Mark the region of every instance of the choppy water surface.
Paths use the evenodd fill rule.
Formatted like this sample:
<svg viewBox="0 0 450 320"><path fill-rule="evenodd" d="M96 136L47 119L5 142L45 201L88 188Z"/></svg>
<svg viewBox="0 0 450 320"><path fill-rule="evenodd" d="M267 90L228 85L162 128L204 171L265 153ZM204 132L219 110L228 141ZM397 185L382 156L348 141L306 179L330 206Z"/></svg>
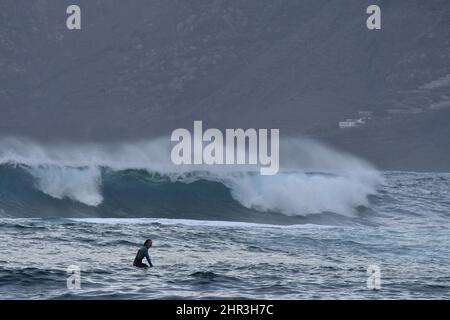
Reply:
<svg viewBox="0 0 450 320"><path fill-rule="evenodd" d="M0 297L8 299L33 298L55 299L68 298L253 298L276 299L329 298L366 298L371 299L394 298L448 298L450 294L450 231L449 194L450 174L412 173L389 172L384 174L385 181L378 188L377 194L369 196L369 205L347 215L327 213L304 216L294 224L280 217L281 223L273 223L273 215L268 224L250 222L244 217L242 222L231 212L234 221L227 219L207 219L203 212L202 219L164 218L94 218L8 217L3 209L4 218L0 219ZM147 237L154 239L154 246L150 251L155 267L149 270L134 269L131 265L138 246ZM66 288L66 269L70 264L81 267L81 289L74 291ZM378 265L381 270L381 289L376 291L366 289L368 265Z"/></svg>

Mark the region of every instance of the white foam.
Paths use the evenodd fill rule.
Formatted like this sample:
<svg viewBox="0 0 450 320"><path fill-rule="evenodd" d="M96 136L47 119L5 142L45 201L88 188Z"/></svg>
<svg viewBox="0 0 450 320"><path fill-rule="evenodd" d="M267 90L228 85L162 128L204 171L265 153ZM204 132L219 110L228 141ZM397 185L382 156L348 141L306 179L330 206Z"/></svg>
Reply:
<svg viewBox="0 0 450 320"><path fill-rule="evenodd" d="M376 192L374 183L373 185L352 177L338 176L307 175L302 173L290 173L271 177L253 176L242 177L238 179L234 179L229 183L233 198L240 202L245 207L263 211L279 212L288 215L303 215L326 212L331 212L346 215L352 215L355 211L355 207L363 205L368 207L368 201L367 196Z"/></svg>
<svg viewBox="0 0 450 320"><path fill-rule="evenodd" d="M336 227L322 225L308 224L280 225L256 223L225 221L200 220L186 219L175 219L153 218L73 218L69 220L86 223L118 225L131 225L140 224L145 225L158 223L164 225L179 225L194 226L219 227L242 228L270 228L293 229L323 228L334 228Z"/></svg>
<svg viewBox="0 0 450 320"><path fill-rule="evenodd" d="M46 194L58 199L68 198L90 206L96 206L102 203L103 199L100 188L101 186L101 170L97 167L90 167L80 168L53 166L40 166L27 168L28 171L36 178L36 187Z"/></svg>

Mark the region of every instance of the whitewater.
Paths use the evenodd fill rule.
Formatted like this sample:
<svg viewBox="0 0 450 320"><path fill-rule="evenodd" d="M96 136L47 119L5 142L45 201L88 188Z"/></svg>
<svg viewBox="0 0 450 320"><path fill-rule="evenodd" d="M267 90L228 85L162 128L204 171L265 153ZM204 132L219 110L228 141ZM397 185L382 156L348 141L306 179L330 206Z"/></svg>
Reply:
<svg viewBox="0 0 450 320"><path fill-rule="evenodd" d="M26 298L60 299L83 298L271 298L278 299L321 298L447 298L450 293L449 173L381 172L365 161L307 139L298 138L282 139L280 146L281 171L276 176L261 176L257 168L246 166L175 166L170 161L170 148L165 137L149 141L81 144L63 142L47 145L24 139L6 138L0 140L0 297L9 299ZM152 252L155 268L147 271L133 269L131 265L136 249L146 237L155 240ZM66 289L67 268L70 264L81 267L82 288L77 291ZM380 266L382 289L375 291L366 288L367 268L372 265Z"/></svg>

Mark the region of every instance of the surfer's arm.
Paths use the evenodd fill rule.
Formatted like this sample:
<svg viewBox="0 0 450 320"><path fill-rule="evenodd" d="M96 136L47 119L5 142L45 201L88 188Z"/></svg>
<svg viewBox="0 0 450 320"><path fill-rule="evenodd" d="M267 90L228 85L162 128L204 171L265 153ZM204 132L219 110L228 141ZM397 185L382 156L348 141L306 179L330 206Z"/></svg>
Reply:
<svg viewBox="0 0 450 320"><path fill-rule="evenodd" d="M148 252L145 252L144 254L146 259L149 264L150 267L153 267L153 265L150 259Z"/></svg>

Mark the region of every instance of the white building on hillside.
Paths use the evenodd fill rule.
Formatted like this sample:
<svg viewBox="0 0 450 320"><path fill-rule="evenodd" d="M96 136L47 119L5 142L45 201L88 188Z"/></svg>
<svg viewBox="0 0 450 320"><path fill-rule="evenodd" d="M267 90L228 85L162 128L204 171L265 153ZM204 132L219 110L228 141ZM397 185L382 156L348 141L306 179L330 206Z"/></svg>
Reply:
<svg viewBox="0 0 450 320"><path fill-rule="evenodd" d="M341 129L350 128L354 128L359 127L365 124L366 122L362 119L347 119L347 120L339 122L339 126Z"/></svg>

